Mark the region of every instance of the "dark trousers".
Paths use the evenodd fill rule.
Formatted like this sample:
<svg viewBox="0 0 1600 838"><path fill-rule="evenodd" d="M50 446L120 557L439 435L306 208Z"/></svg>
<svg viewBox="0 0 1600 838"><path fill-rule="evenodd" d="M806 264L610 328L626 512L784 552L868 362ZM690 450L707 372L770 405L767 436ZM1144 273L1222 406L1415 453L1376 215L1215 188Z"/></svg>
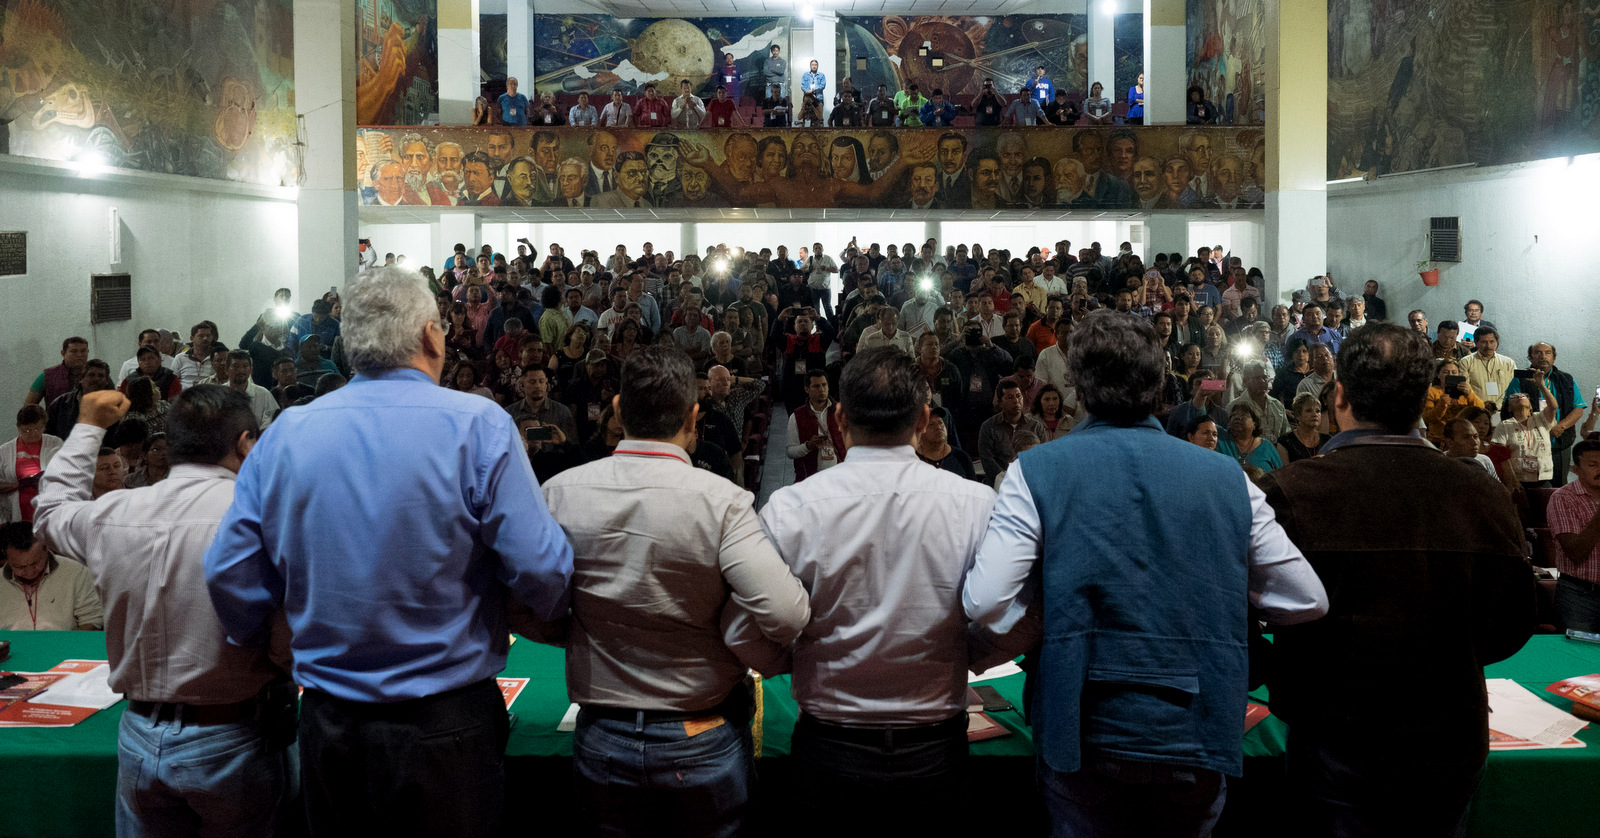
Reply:
<svg viewBox="0 0 1600 838"><path fill-rule="evenodd" d="M1429 757L1425 749L1418 758L1399 758L1391 748L1378 747L1342 732L1320 731L1303 724L1290 727L1287 745L1288 778L1294 798L1291 810L1300 818L1285 834L1311 837L1399 835L1411 838L1451 838L1465 834L1468 807L1482 773L1483 761Z"/></svg>
<svg viewBox="0 0 1600 838"><path fill-rule="evenodd" d="M1087 758L1079 771L1068 773L1055 772L1040 757L1036 772L1049 816L1051 838L1203 838L1210 835L1222 811L1226 795L1226 778L1217 771L1124 760Z"/></svg>
<svg viewBox="0 0 1600 838"><path fill-rule="evenodd" d="M1586 580L1578 579L1570 575L1562 575L1556 584L1556 609L1561 628L1589 632L1600 632L1600 587Z"/></svg>
<svg viewBox="0 0 1600 838"><path fill-rule="evenodd" d="M502 694L492 678L438 695L388 704L372 704L343 700L309 688L303 693L299 733L307 814L311 836L401 835L498 836L504 799L503 756L509 733L509 722Z"/></svg>
<svg viewBox="0 0 1600 838"><path fill-rule="evenodd" d="M966 714L934 725L886 732L844 728L801 713L791 741L803 824L799 834L880 838L889 835L929 836L954 834L958 829L964 812L964 784L968 753Z"/></svg>
<svg viewBox="0 0 1600 838"><path fill-rule="evenodd" d="M1568 483L1570 475L1572 447L1552 449L1553 476L1550 482L1551 487L1560 488Z"/></svg>

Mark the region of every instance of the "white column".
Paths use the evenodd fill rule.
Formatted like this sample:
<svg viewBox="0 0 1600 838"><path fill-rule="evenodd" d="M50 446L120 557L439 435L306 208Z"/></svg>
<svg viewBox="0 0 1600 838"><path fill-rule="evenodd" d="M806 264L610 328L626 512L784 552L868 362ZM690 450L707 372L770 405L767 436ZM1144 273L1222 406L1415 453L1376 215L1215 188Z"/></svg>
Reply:
<svg viewBox="0 0 1600 838"><path fill-rule="evenodd" d="M1323 274L1327 267L1327 107L1327 0L1296 0L1292 3L1269 3L1267 21L1266 246L1264 302L1280 302L1283 290L1301 287L1310 277Z"/></svg>
<svg viewBox="0 0 1600 838"><path fill-rule="evenodd" d="M507 65L508 76L518 78L522 90L532 98L535 74L534 17L535 13L531 0L508 0L507 19L508 58Z"/></svg>
<svg viewBox="0 0 1600 838"><path fill-rule="evenodd" d="M846 72L849 68L837 66L836 29L837 19L834 14L817 12L813 22L812 37L812 51L806 63L809 67L809 58L815 58L819 63L819 68L826 76L827 81L825 86L823 100L823 113L825 118L831 114L831 106L842 73Z"/></svg>
<svg viewBox="0 0 1600 838"><path fill-rule="evenodd" d="M1144 0L1144 64L1146 76L1145 125L1180 125L1186 122L1185 91L1188 85L1186 63L1187 38L1184 0Z"/></svg>
<svg viewBox="0 0 1600 838"><path fill-rule="evenodd" d="M1182 214L1158 214L1151 214L1144 222L1144 240L1142 244L1142 259L1147 266L1153 264L1155 254L1177 252L1186 254L1191 252L1188 241L1189 233L1188 219Z"/></svg>
<svg viewBox="0 0 1600 838"><path fill-rule="evenodd" d="M454 244L465 244L467 254L475 256L481 244L485 243L480 219L476 212L443 212L431 225L433 236L433 252L435 256L435 270L454 253ZM515 254L514 246L507 242L499 241L492 243L502 252L508 249Z"/></svg>
<svg viewBox="0 0 1600 838"><path fill-rule="evenodd" d="M344 0L298 0L293 18L297 112L304 118L303 179L297 199L299 258L297 299L305 309L330 286L341 285L354 273L357 259L358 219L355 162L356 91L355 20Z"/></svg>
<svg viewBox="0 0 1600 838"><path fill-rule="evenodd" d="M1097 81L1102 83L1106 97L1115 100L1115 49L1114 30L1115 14L1118 5L1116 0L1090 0L1088 11L1088 55L1089 73L1088 84L1090 88ZM1089 94L1087 88L1083 95Z"/></svg>
<svg viewBox="0 0 1600 838"><path fill-rule="evenodd" d="M700 246L698 236L698 224L693 222L680 223L680 241L681 249L677 257L681 259L689 255L703 256L703 251Z"/></svg>
<svg viewBox="0 0 1600 838"><path fill-rule="evenodd" d="M472 108L481 88L481 73L479 31L479 0L438 0L439 20L438 47L439 113L440 125L465 125L471 123ZM532 80L519 78L521 85L520 91L532 99ZM515 40L515 36L508 34L509 42Z"/></svg>
<svg viewBox="0 0 1600 838"><path fill-rule="evenodd" d="M935 220L925 220L924 224L923 241L916 243L919 249L926 240L930 238L935 240L938 246L935 253L936 258L942 257L944 246L944 242L942 238L942 222Z"/></svg>
<svg viewBox="0 0 1600 838"><path fill-rule="evenodd" d="M813 40L814 32L809 21L800 21L798 26L790 31L788 48L783 51L788 58L788 74L786 91L793 106L792 118L797 120L803 106L803 96L800 85L802 76L809 70L809 62L813 56Z"/></svg>

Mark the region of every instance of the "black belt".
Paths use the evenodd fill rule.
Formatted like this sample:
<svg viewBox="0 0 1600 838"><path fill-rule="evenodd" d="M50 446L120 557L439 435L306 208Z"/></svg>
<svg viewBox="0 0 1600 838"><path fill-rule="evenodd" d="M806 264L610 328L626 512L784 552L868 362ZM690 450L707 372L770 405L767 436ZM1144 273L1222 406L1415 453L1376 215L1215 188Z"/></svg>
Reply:
<svg viewBox="0 0 1600 838"><path fill-rule="evenodd" d="M940 722L922 725L894 726L867 726L843 725L822 720L803 712L799 715L798 724L813 726L825 732L829 738L856 744L893 748L898 745L913 745L946 740L967 729L968 723L967 715L964 711Z"/></svg>
<svg viewBox="0 0 1600 838"><path fill-rule="evenodd" d="M1562 574L1558 580L1558 584L1569 584L1587 593L1600 593L1600 584L1576 577L1570 574Z"/></svg>
<svg viewBox="0 0 1600 838"><path fill-rule="evenodd" d="M751 703L747 682L737 687L719 704L706 709L693 711L661 710L647 710L584 704L580 708L580 715L590 719L602 719L639 724L677 723L717 716L729 717L732 721L746 721Z"/></svg>
<svg viewBox="0 0 1600 838"><path fill-rule="evenodd" d="M129 702L129 711L155 721L170 721L181 720L184 724L201 726L228 724L255 719L261 707L261 702L256 697L245 701L228 704L202 705L168 702L156 702L133 700Z"/></svg>

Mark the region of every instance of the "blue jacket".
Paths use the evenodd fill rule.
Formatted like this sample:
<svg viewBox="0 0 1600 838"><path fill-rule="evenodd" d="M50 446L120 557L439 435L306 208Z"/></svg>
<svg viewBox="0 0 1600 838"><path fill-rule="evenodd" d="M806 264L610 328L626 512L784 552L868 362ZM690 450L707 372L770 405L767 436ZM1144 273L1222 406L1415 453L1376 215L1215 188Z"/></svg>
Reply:
<svg viewBox="0 0 1600 838"><path fill-rule="evenodd" d="M1018 460L1041 518L1044 633L1038 671L1034 726L1039 753L1055 772L1073 772L1095 757L1170 764L1240 775L1248 674L1248 557L1252 512L1244 477L1234 460L1166 435L1153 419L1125 428L1090 418L1066 437L1023 453Z"/></svg>
<svg viewBox="0 0 1600 838"><path fill-rule="evenodd" d="M956 117L957 113L955 106L947 100L942 106L936 106L931 100L920 108L920 119L924 126L932 126L943 127L951 125Z"/></svg>

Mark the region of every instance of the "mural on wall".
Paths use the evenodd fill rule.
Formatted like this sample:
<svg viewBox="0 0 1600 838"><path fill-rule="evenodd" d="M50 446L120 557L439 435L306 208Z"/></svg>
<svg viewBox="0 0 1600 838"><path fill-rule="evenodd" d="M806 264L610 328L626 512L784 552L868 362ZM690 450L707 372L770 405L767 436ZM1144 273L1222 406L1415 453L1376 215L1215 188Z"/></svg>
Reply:
<svg viewBox="0 0 1600 838"><path fill-rule="evenodd" d="M722 207L978 209L1111 209L1188 211L1261 208L1265 170L1264 133L1259 129L1169 126L1135 130L1098 128L681 131L505 128L362 128L357 146L363 204L378 206L411 205L577 207L581 208Z"/></svg>
<svg viewBox="0 0 1600 838"><path fill-rule="evenodd" d="M294 184L298 177L294 144L292 3L288 0L227 0L179 7L160 0L0 0L0 122L9 122L10 154L271 185Z"/></svg>
<svg viewBox="0 0 1600 838"><path fill-rule="evenodd" d="M1079 99L1088 90L1087 23L1086 15L1011 15L1007 16L927 16L839 17L835 33L847 65L837 69L869 96L882 83L893 93L915 82L925 96L937 87L951 96L979 94L984 78L993 78L998 92L1014 95L1041 64L1054 85Z"/></svg>
<svg viewBox="0 0 1600 838"><path fill-rule="evenodd" d="M1207 100L1215 104L1221 124L1260 125L1265 121L1266 17L1266 0L1186 0L1187 40L1187 65L1191 87L1198 86ZM1338 0L1330 0L1330 23L1339 20L1332 7Z"/></svg>
<svg viewBox="0 0 1600 838"><path fill-rule="evenodd" d="M480 52L481 78L483 82L504 82L508 74L508 18L506 14L482 14L479 18Z"/></svg>
<svg viewBox="0 0 1600 838"><path fill-rule="evenodd" d="M786 17L646 18L621 19L603 15L535 15L535 88L536 92L609 94L614 88L630 94L641 91L646 82L655 81L662 90L674 96L683 78L692 81L696 95L710 96L729 74L738 80L729 85L732 95L758 96L762 68L772 44L780 45L780 57L788 61L790 20ZM730 55L738 73L724 74Z"/></svg>
<svg viewBox="0 0 1600 838"><path fill-rule="evenodd" d="M1330 0L1328 165L1330 178L1359 176L1369 172L1402 172L1468 163L1493 165L1600 151L1600 1L1583 0Z"/></svg>
<svg viewBox="0 0 1600 838"><path fill-rule="evenodd" d="M1114 43L1116 60L1114 75L1115 79L1114 90L1108 94L1117 102L1128 103L1130 89L1134 87L1140 75L1144 73L1144 17L1142 13L1116 14L1114 24Z"/></svg>
<svg viewBox="0 0 1600 838"><path fill-rule="evenodd" d="M418 125L438 111L436 0L355 0L358 72L357 89L357 121L362 124Z"/></svg>

